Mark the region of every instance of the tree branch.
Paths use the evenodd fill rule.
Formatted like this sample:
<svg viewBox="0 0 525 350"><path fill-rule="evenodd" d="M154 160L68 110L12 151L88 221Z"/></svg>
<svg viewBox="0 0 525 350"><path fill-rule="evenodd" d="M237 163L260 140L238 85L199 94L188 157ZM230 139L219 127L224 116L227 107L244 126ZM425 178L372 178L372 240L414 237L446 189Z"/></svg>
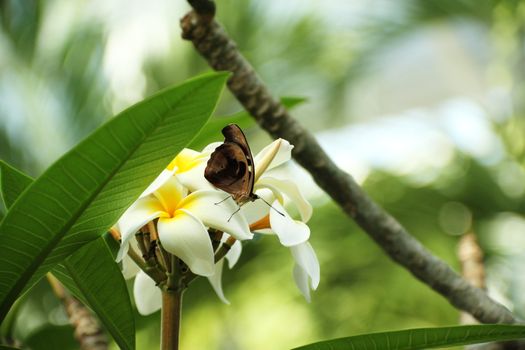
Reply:
<svg viewBox="0 0 525 350"><path fill-rule="evenodd" d="M98 321L94 316L89 309L73 296L69 294L58 280L49 272L46 276L55 294L63 303L70 322L74 329L74 335L79 344L81 350L104 350L108 349L108 340L101 327Z"/></svg>
<svg viewBox="0 0 525 350"><path fill-rule="evenodd" d="M233 72L227 86L245 108L267 132L275 138L283 138L294 144L293 156L297 162L310 172L317 184L338 203L348 216L354 219L382 248L393 260L403 266L420 280L442 295L457 308L468 312L483 323L518 323L517 319L503 306L489 298L485 292L473 286L455 272L444 262L425 249L422 244L407 232L405 228L365 194L350 175L338 168L318 144L313 135L288 114L285 108L270 93L265 85L238 50L235 44L216 21L192 11L181 20L182 34L184 39L191 40L195 48L215 70ZM194 0L192 5L202 1Z"/></svg>

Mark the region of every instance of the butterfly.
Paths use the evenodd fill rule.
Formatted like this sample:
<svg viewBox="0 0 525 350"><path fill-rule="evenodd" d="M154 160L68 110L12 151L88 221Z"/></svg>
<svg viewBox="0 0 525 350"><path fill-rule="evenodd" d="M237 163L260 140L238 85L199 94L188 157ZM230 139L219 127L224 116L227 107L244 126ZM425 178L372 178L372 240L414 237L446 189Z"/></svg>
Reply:
<svg viewBox="0 0 525 350"><path fill-rule="evenodd" d="M204 176L214 186L230 194L240 207L248 201L254 201L260 197L253 193L254 186L255 172L252 154L244 134L238 125L234 124L229 124L221 130L225 138L224 142L214 150L209 159L206 166Z"/></svg>

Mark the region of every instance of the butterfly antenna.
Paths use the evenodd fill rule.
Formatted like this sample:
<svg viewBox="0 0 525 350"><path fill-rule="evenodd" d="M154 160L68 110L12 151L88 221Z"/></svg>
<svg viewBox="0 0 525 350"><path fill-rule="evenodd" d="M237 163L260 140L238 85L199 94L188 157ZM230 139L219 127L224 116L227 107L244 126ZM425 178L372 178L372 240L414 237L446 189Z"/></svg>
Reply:
<svg viewBox="0 0 525 350"><path fill-rule="evenodd" d="M227 200L228 199L233 197L231 195L218 202L214 203L216 205L220 204Z"/></svg>
<svg viewBox="0 0 525 350"><path fill-rule="evenodd" d="M283 213L276 209L269 203L263 198L259 196L257 197L262 200L265 203L272 209L278 213L282 216L285 217L284 213Z"/></svg>

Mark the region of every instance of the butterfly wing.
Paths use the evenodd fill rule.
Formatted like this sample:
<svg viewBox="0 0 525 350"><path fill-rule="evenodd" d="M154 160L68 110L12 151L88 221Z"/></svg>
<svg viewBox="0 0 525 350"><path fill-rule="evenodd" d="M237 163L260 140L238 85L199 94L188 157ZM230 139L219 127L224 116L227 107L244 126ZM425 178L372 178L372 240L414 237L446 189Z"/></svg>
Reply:
<svg viewBox="0 0 525 350"><path fill-rule="evenodd" d="M254 175L253 158L244 134L240 128L235 124L231 124L223 128L222 132L225 137L224 143L215 149L208 161L204 176L211 183L216 187L225 191L231 194L234 200L241 204L247 201L257 198L253 193L254 181Z"/></svg>
<svg viewBox="0 0 525 350"><path fill-rule="evenodd" d="M239 126L235 124L230 124L222 129L222 132L225 137L225 142L232 142L238 145L242 148L248 167L249 174L248 185L248 194L251 200L258 198L253 194L254 182L254 178L255 172L254 167L253 156L246 138L243 132Z"/></svg>

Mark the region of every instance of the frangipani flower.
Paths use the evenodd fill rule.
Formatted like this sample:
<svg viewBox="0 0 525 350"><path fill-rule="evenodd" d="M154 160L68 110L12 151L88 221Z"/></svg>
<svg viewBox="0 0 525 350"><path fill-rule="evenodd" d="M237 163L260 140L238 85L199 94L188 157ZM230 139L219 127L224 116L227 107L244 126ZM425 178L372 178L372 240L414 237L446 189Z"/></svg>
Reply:
<svg viewBox="0 0 525 350"><path fill-rule="evenodd" d="M285 163L290 160L293 147L289 142L283 139L277 139L258 153L254 158L255 179L254 192L270 202L278 201L282 205L287 200L295 205L301 216L301 221L294 220L286 213L280 210L270 211L270 216L272 230L278 237L282 244L288 247L308 241L310 231L305 224L310 218L312 213L312 207L298 189L296 184L289 180L283 180L272 176L271 170ZM184 172L177 172L175 176L179 179L184 186L193 190L198 190L214 188L204 177L204 170L210 155L219 143L211 143L201 153L194 152L191 159L193 167ZM247 203L242 207L242 211L250 223L256 221L268 214L269 207L257 200L253 203ZM270 190L273 195L269 197L263 194L265 188Z"/></svg>
<svg viewBox="0 0 525 350"><path fill-rule="evenodd" d="M290 248L296 264L293 273L296 284L306 299L310 302L310 289L315 290L319 284L320 276L319 264L316 255L308 241L310 234L310 230L306 223L312 215L312 207L304 197L295 183L291 181L273 176L272 170L284 164L290 160L293 147L289 142L283 139L278 139L260 151L254 158L255 179L254 192L265 201L248 202L241 207L241 212L252 224L250 229L259 233L276 235L283 246ZM193 153L194 167L181 175L177 175L181 182L186 186L198 189L214 187L204 178L204 169L211 153L220 143L209 144L201 153ZM228 302L222 290L221 276L224 263L220 261L216 266L216 273L208 279L222 301ZM285 208L286 204L292 204L300 216L301 220L294 220ZM234 265L238 258L231 258L226 255L230 268ZM240 243L234 253L240 254ZM271 202L271 208L266 204Z"/></svg>
<svg viewBox="0 0 525 350"><path fill-rule="evenodd" d="M244 216L238 215L227 221L231 214L238 207L232 199L225 200L222 192L211 190L201 190L188 194L188 190L179 182L175 176L166 176L164 171L141 196L123 215L118 222L122 243L117 259L121 259L127 251L130 241L138 230L152 220L158 219L157 228L160 242L165 250L183 260L193 273L204 276L211 276L215 272L214 253L208 233L207 227L229 232L237 239L241 240L253 238ZM175 167L166 171L172 171Z"/></svg>
<svg viewBox="0 0 525 350"><path fill-rule="evenodd" d="M241 240L253 238L251 231L275 235L283 245L289 248L295 261L293 275L296 283L306 300L310 301L310 290L318 287L320 272L316 255L308 241L310 230L306 224L312 213L312 207L303 196L294 182L279 177L273 170L291 159L292 146L285 140L279 139L270 144L254 157L255 179L254 192L270 204L271 208L261 200L244 205L239 212L233 215L239 207L225 192L218 190L204 178L204 170L211 154L220 143L209 144L202 152L184 149L141 195L137 201L125 212L115 227L121 237L121 247L117 260L123 259L125 277L136 275L134 286L134 296L139 313L146 315L157 311L161 304L161 293L155 282L143 271L136 272L138 267L125 255L131 243L137 251L134 234L141 228L154 220L162 247L185 262L193 273L207 277L220 299L229 304L222 290L222 271L227 260L230 269L237 263L242 250ZM231 247L226 256L215 264L213 248L207 228L212 228L223 232L221 241L230 243ZM291 204L301 219L297 221L288 213ZM248 228L248 221L253 223Z"/></svg>

